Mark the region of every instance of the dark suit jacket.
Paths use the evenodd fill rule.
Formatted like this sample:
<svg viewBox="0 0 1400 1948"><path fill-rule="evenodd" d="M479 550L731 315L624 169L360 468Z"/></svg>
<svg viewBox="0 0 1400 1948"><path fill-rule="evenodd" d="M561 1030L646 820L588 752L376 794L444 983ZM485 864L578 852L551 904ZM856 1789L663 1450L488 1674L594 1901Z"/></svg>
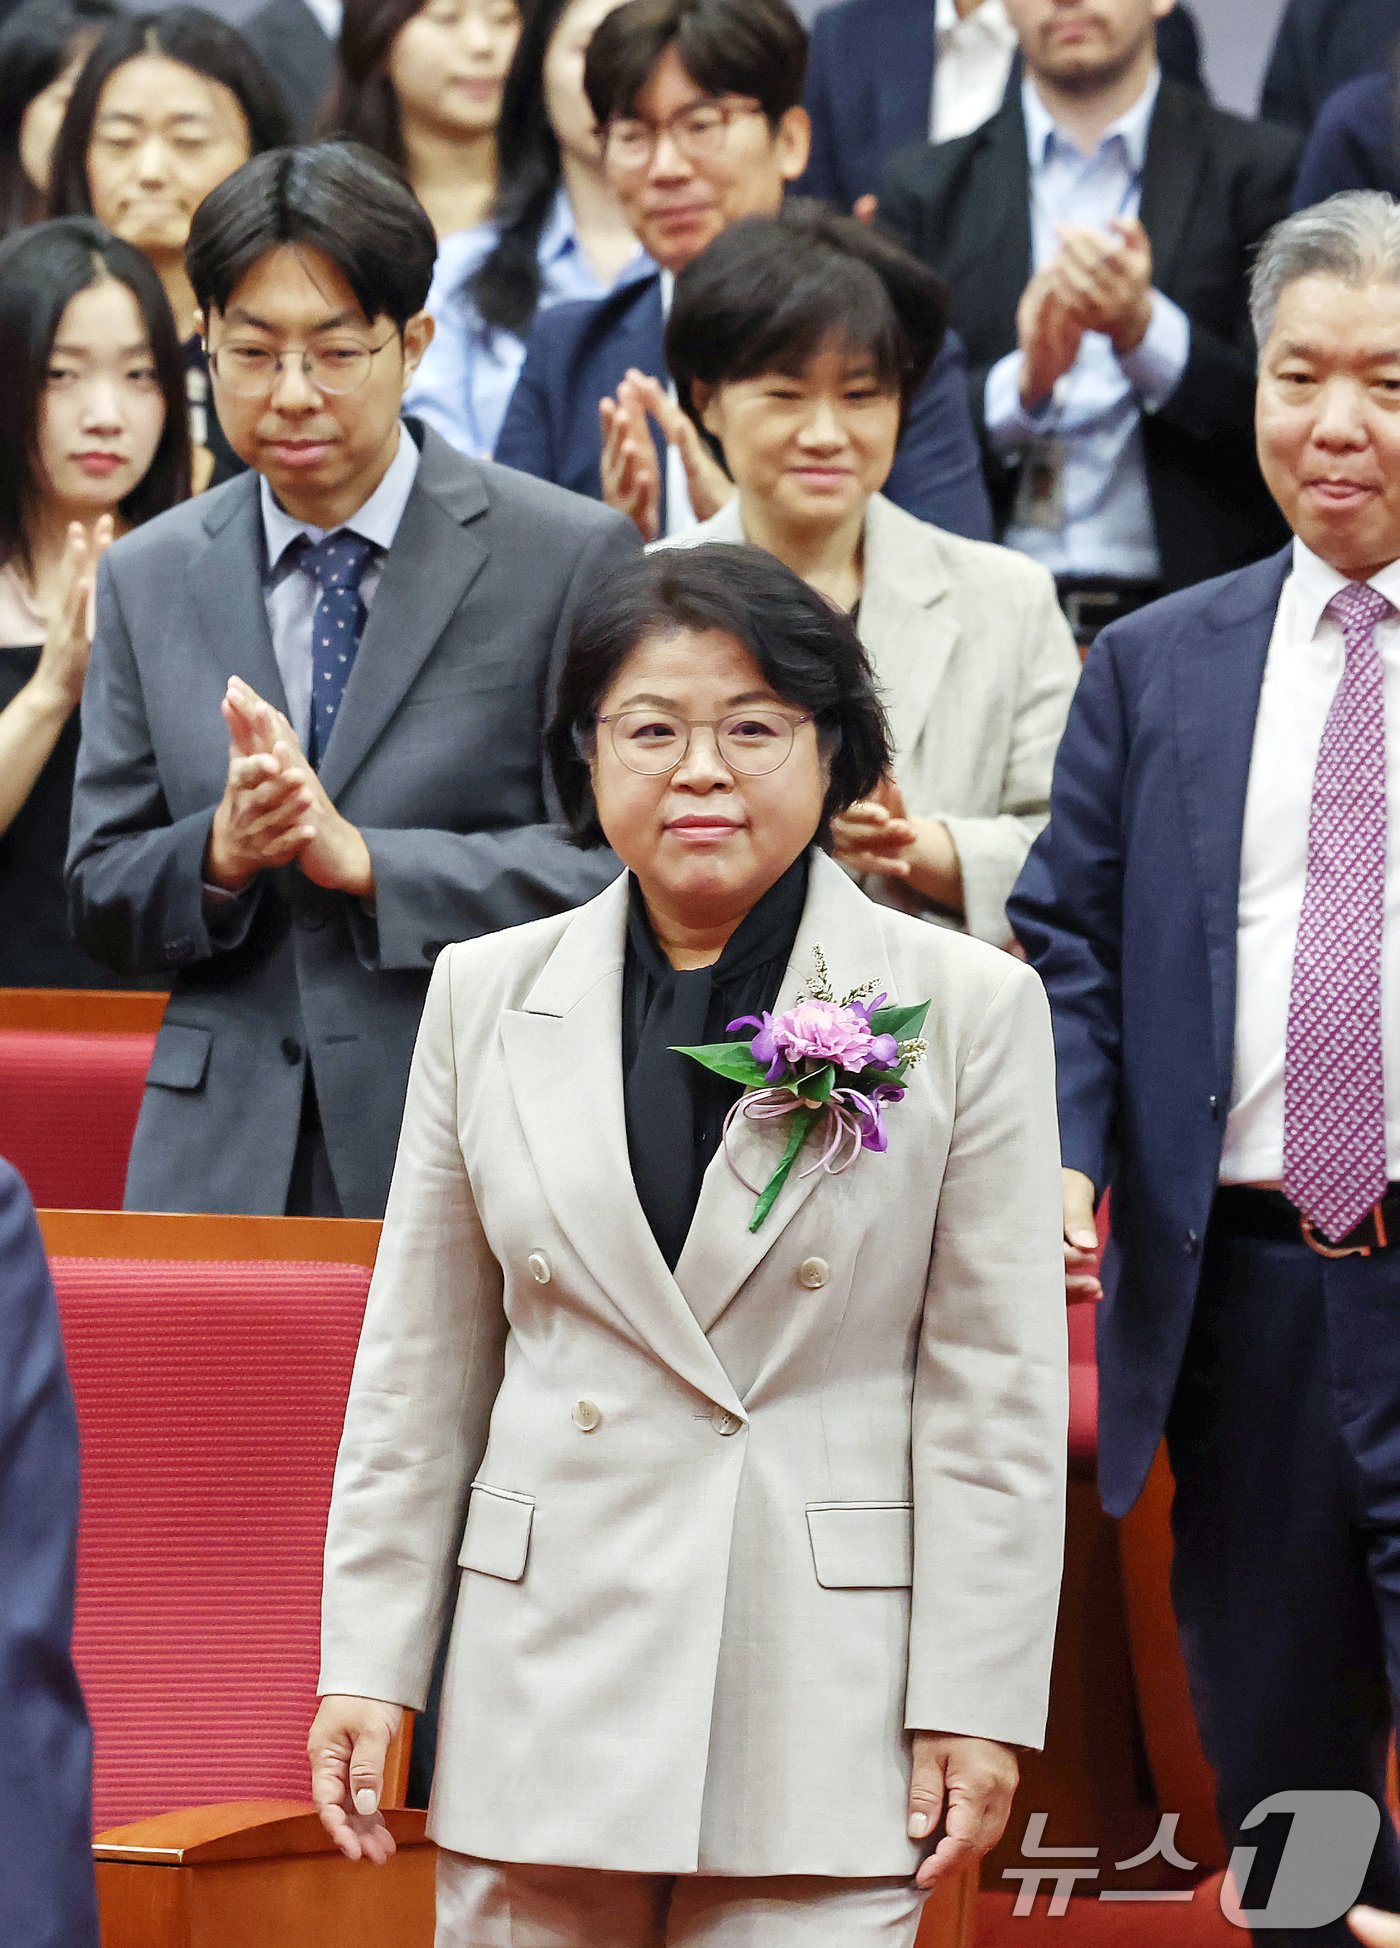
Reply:
<svg viewBox="0 0 1400 1948"><path fill-rule="evenodd" d="M1314 127L1300 167L1293 198L1293 209L1302 210L1336 193L1353 190L1380 190L1400 198L1400 117L1397 113L1397 91L1394 77L1388 72L1360 77L1344 84L1325 102Z"/></svg>
<svg viewBox="0 0 1400 1948"><path fill-rule="evenodd" d="M1255 357L1247 309L1247 278L1254 250L1268 228L1287 214L1300 143L1290 132L1253 125L1213 107L1198 95L1164 79L1148 138L1140 213L1153 246L1156 286L1184 309L1192 324L1190 355L1182 379L1168 403L1142 421L1146 467L1165 587L1177 588L1256 559L1280 543L1284 527L1257 471L1253 429ZM1015 315L1032 265L1027 138L1019 90L992 119L964 139L908 150L890 165L881 193L880 222L943 277L952 290L952 321L967 343L974 412L981 424L985 381L991 366L1017 346ZM988 451L986 465L1000 532L1014 504L1017 473Z"/></svg>
<svg viewBox="0 0 1400 1948"><path fill-rule="evenodd" d="M823 198L848 211L858 197L878 190L885 164L902 149L928 139L936 53L933 0L844 0L820 13L812 27L805 101L812 119L812 155L798 188L802 193ZM1189 87L1201 88L1199 37L1189 10L1179 7L1158 25L1158 55L1165 74ZM1011 87L1019 86L1019 64L1013 67Z"/></svg>
<svg viewBox="0 0 1400 1948"><path fill-rule="evenodd" d="M318 112L331 80L334 64L334 46L304 0L268 0L240 25L240 31L264 60L281 87L302 139L309 139L314 133Z"/></svg>
<svg viewBox="0 0 1400 1948"><path fill-rule="evenodd" d="M1122 1515L1141 1490L1165 1425L1193 1312L1205 1232L1216 1187L1233 1076L1236 993L1236 929L1245 798L1264 665L1290 555L1285 553L1174 596L1106 629L1087 659L1056 762L1049 825L1033 848L1007 909L1015 931L1048 988L1054 1020L1063 1162L1111 1191L1112 1240L1104 1264L1105 1299L1099 1314L1099 1477L1106 1508Z"/></svg>
<svg viewBox="0 0 1400 1948"><path fill-rule="evenodd" d="M1329 95L1345 81L1387 67L1400 31L1400 0L1288 0L1278 31L1263 85L1260 113L1266 119L1308 132Z"/></svg>
<svg viewBox="0 0 1400 1948"><path fill-rule="evenodd" d="M659 276L626 286L601 300L562 305L540 314L531 330L525 361L495 449L497 461L593 498L600 497L601 436L597 403L613 394L631 366L665 382L664 323ZM913 405L887 485L886 496L921 518L972 539L991 539L991 516L967 403L963 351L950 333ZM662 520L666 518L664 446L653 428L662 467Z"/></svg>
<svg viewBox="0 0 1400 1948"><path fill-rule="evenodd" d="M0 1161L0 1719L5 1741L5 1810L0 1822L0 1939L10 1948L97 1948L98 1934L91 1843L92 1736L71 1657L79 1477L78 1432L52 1286L29 1194L12 1166Z"/></svg>
<svg viewBox="0 0 1400 1948"><path fill-rule="evenodd" d="M425 430L419 472L372 603L364 635L319 771L327 793L367 839L377 880L374 906L314 887L296 867L262 874L232 909L210 907L202 890L202 860L229 761L219 702L232 672L285 709L261 586L264 548L256 474L248 474L145 525L114 547L102 565L95 641L85 693L68 868L74 931L95 957L113 966L166 975L172 987L134 1142L125 1197L130 1208L276 1213L285 1209L309 1059L336 1185L347 1216L383 1215L410 1059L431 967L442 945L576 906L616 874L612 854L579 852L563 838L541 748L551 691L580 601L599 576L638 550L636 529L614 512L461 454Z"/></svg>

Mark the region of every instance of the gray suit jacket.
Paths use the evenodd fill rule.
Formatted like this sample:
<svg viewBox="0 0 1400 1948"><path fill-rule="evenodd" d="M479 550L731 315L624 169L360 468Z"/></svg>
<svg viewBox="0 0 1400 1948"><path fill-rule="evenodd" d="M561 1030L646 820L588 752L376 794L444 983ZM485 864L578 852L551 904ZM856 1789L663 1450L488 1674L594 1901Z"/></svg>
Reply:
<svg viewBox="0 0 1400 1948"><path fill-rule="evenodd" d="M334 803L365 835L376 871L375 907L315 887L294 867L266 874L226 913L207 907L200 876L206 841L227 772L228 739L218 706L232 672L285 709L264 606L258 477L251 473L158 519L117 544L104 562L82 728L68 868L74 930L88 951L111 968L167 976L174 990L149 1075L127 1183L127 1207L265 1213L284 1211L309 1059L338 1192L347 1215L380 1216L387 1194L411 1053L431 966L444 944L569 908L592 895L616 867L610 856L576 852L551 824L556 809L543 767L541 731L578 600L595 578L638 546L632 526L611 511L508 470L464 458L427 431L416 482L385 565L320 776Z"/></svg>

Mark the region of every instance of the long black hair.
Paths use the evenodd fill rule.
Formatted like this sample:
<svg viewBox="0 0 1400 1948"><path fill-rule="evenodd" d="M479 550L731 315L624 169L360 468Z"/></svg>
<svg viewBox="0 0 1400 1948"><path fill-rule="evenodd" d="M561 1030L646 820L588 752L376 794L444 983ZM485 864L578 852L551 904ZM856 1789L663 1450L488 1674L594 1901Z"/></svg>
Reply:
<svg viewBox="0 0 1400 1948"><path fill-rule="evenodd" d="M121 504L121 514L134 526L172 507L190 493L190 447L183 357L173 316L160 280L144 255L91 218L71 217L50 221L19 232L0 246L0 368L7 376L0 393L0 566L16 560L27 575L32 567L28 536L41 500L38 424L52 347L66 309L76 295L108 276L130 289L141 312L165 406L165 423L149 471Z"/></svg>
<svg viewBox="0 0 1400 1948"><path fill-rule="evenodd" d="M220 18L195 6L175 5L163 10L122 17L105 29L79 75L55 147L49 207L53 215L92 215L93 209L88 177L88 153L100 98L109 79L120 66L147 53L163 56L223 85L234 95L247 121L252 155L294 140L292 117L279 87L259 55L237 31Z"/></svg>
<svg viewBox="0 0 1400 1948"><path fill-rule="evenodd" d="M44 193L30 182L20 161L20 128L29 107L85 50L119 11L114 0L28 0L8 18L0 32L0 237L37 220L43 215Z"/></svg>
<svg viewBox="0 0 1400 1948"><path fill-rule="evenodd" d="M525 337L537 311L542 285L537 249L562 179L561 151L545 105L544 66L551 40L574 0L537 0L532 9L525 9L521 35L505 82L497 138L498 186L493 216L499 239L466 286L481 318L488 325Z"/></svg>
<svg viewBox="0 0 1400 1948"><path fill-rule="evenodd" d="M425 0L345 0L337 45L334 78L317 124L321 134L355 141L371 149L402 170L407 162L397 98L387 71L390 46L400 31L422 8Z"/></svg>

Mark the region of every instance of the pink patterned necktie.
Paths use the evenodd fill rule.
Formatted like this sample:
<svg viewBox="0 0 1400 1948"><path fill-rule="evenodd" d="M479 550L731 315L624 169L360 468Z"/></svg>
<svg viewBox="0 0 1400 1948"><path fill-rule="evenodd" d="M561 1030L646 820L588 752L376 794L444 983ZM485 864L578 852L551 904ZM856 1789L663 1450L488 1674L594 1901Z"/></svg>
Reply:
<svg viewBox="0 0 1400 1948"><path fill-rule="evenodd" d="M1346 660L1324 729L1313 784L1306 881L1292 975L1285 1062L1284 1191L1306 1219L1334 1242L1355 1228L1387 1190L1387 1170L1381 991L1387 836L1385 722L1382 660L1375 639L1376 626L1394 611L1386 598L1366 584L1351 583L1328 606L1342 628Z"/></svg>

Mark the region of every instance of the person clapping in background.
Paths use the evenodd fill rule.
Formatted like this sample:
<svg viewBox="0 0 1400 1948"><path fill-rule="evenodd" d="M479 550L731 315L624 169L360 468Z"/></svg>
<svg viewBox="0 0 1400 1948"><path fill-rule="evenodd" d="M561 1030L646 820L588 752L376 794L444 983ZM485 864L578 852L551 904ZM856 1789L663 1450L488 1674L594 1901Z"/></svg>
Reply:
<svg viewBox="0 0 1400 1948"><path fill-rule="evenodd" d="M111 538L184 499L189 490L189 456L181 358L174 322L155 273L138 250L112 237L91 219L63 219L21 232L0 248L0 366L9 376L0 403L0 985L107 986L112 979L72 943L66 919L62 874L78 740L77 716L92 633L91 599L97 563Z"/></svg>

